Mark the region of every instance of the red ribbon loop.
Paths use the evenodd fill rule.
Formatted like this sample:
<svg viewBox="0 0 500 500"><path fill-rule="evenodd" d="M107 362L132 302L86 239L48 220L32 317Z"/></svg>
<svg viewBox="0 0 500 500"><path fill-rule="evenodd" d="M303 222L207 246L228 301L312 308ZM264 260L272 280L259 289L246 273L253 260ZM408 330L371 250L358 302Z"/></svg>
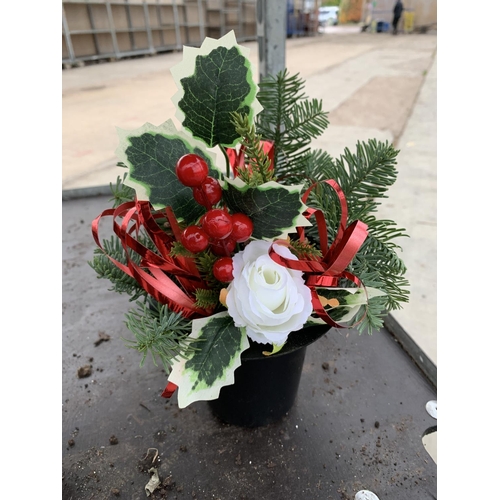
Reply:
<svg viewBox="0 0 500 500"><path fill-rule="evenodd" d="M305 283L311 290L313 308L320 318L332 327L345 328L332 320L322 305L316 289L320 287L326 288L337 287L340 278L346 278L352 281L357 285L366 289L359 279L351 273L347 272L346 269L358 251L368 235L367 225L358 219L346 228L348 217L347 201L345 195L336 181L331 179L322 181L334 189L339 199L341 210L340 221L336 237L333 243L328 248L328 241L326 221L324 214L321 210L308 208L304 215L308 220L314 215L318 230L320 247L323 259L313 260L297 260L284 257L274 250L272 244L268 253L274 261L287 268L304 272ZM319 183L315 183L306 190L301 201L305 204L311 192ZM299 239L303 240L305 236L304 228L298 228ZM280 240L274 243L290 247L288 242Z"/></svg>
<svg viewBox="0 0 500 500"><path fill-rule="evenodd" d="M192 293L198 288L207 288L207 284L202 279L192 259L170 256L170 250L175 239L170 236L157 225L156 219L166 217L160 212L153 215L148 201L125 202L115 209L107 209L92 221L92 234L97 245L103 252L117 267L128 275L134 278L143 289L160 303L165 304L174 312L180 313L187 318L193 318L209 316L213 311L209 309L201 309L196 306ZM126 260L125 264L118 261L106 253L99 239L99 224L102 218L111 216L113 220L113 229L120 241L124 250ZM140 243L137 239L141 228L145 230L159 252L157 254ZM180 231L170 209L166 208L166 214L175 236ZM136 252L141 258L140 266L130 256L130 251ZM175 276L175 281L169 277L166 273Z"/></svg>

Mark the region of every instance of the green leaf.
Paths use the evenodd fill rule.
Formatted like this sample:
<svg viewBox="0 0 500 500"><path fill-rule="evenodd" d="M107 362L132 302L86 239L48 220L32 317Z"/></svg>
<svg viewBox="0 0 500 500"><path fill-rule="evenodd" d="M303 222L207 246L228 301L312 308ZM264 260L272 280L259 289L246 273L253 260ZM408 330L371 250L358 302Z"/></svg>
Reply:
<svg viewBox="0 0 500 500"><path fill-rule="evenodd" d="M226 311L206 318L199 319L192 321L192 333L188 338L198 339L197 346L198 350L187 359L175 358L169 380L178 386L178 405L182 409L195 401L216 399L222 387L234 383L234 372L241 364L240 354L249 347L249 342L245 331L235 326L233 320Z"/></svg>
<svg viewBox="0 0 500 500"><path fill-rule="evenodd" d="M180 91L172 98L178 109L177 115L182 123L193 135L206 143L210 148L219 145L230 147L234 146L240 138L231 120L231 113L236 112L249 115L250 120L261 108L256 99L257 86L254 82L250 60L246 55L249 51L236 43L234 32L230 32L219 40L206 39L199 49L184 48L183 62L171 70Z"/></svg>
<svg viewBox="0 0 500 500"><path fill-rule="evenodd" d="M298 226L311 226L310 222L301 214L308 208L301 201L301 185L289 186L281 185L273 181L254 187L250 187L238 178L227 179L223 191L223 199L231 211L243 213L251 218L254 226L252 238L257 239L285 239L289 233L295 232Z"/></svg>
<svg viewBox="0 0 500 500"><path fill-rule="evenodd" d="M116 153L129 170L123 183L135 189L138 199L143 200L149 200L155 209L160 209L170 205L178 219L182 219L190 223L203 214L205 210L193 198L192 189L181 184L176 175L175 171L176 163L181 156L190 153L196 153L205 159L210 169L210 175L220 177L220 171L215 168L215 162L212 155L207 152L203 144L176 130L174 123L170 120L157 127L148 123L136 130L128 131L118 129L120 143Z"/></svg>
<svg viewBox="0 0 500 500"><path fill-rule="evenodd" d="M364 288L317 288L317 292L320 299L325 310L332 319L339 323L343 323L351 321L362 307L367 305L370 299L385 295L384 292L372 287L366 287L366 293Z"/></svg>

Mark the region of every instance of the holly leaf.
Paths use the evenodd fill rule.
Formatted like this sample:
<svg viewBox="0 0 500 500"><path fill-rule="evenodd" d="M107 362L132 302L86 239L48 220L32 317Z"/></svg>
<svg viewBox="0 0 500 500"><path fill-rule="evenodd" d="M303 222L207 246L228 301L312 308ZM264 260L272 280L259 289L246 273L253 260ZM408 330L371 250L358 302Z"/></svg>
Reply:
<svg viewBox="0 0 500 500"><path fill-rule="evenodd" d="M311 224L302 214L307 208L301 200L302 185L296 185L288 186L279 184L273 181L265 183L255 187L251 187L238 178L234 179L226 178L223 190L223 199L231 211L243 213L251 218L254 227L252 235L253 239L286 239L288 234L296 232L296 228L310 226Z"/></svg>
<svg viewBox="0 0 500 500"><path fill-rule="evenodd" d="M233 30L218 40L206 38L200 48L184 47L183 59L180 64L172 68L171 72L179 90L172 99L177 108L177 116L185 128L207 144L209 148L219 145L230 147L234 146L240 138L232 124L231 113L236 112L248 115L250 120L262 109L256 98L258 89L253 76L252 66L248 57L250 50L237 44Z"/></svg>
<svg viewBox="0 0 500 500"><path fill-rule="evenodd" d="M219 170L215 166L214 155L207 152L204 144L181 132L177 131L172 121L168 121L159 126L147 123L138 129L130 131L117 129L120 141L116 154L129 171L123 183L135 189L138 200L149 200L155 209L160 209L170 205L178 219L182 219L190 223L194 221L204 213L205 209L194 200L191 188L181 184L176 175L175 170L176 163L181 156L190 153L195 153L203 157L209 166L211 175L217 178L221 175Z"/></svg>
<svg viewBox="0 0 500 500"><path fill-rule="evenodd" d="M352 320L355 316L361 307L367 305L369 300L374 297L386 295L384 292L372 287L360 288L318 288L316 289L320 301L325 310L333 321L340 323L344 323Z"/></svg>
<svg viewBox="0 0 500 500"><path fill-rule="evenodd" d="M168 381L178 385L178 405L182 409L195 401L202 400L212 400L218 398L221 388L234 383L234 372L241 364L240 354L250 346L245 330L235 326L233 320L227 312L222 312L206 318L197 319L192 321L192 332L189 337L198 340L196 344L196 351L185 359L178 357L174 359L173 366Z"/></svg>

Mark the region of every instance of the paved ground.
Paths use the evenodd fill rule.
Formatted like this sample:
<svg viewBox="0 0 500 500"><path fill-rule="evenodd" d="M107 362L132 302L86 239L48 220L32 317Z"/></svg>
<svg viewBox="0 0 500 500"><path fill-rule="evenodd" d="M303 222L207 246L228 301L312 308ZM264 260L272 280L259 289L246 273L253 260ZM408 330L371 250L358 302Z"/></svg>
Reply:
<svg viewBox="0 0 500 500"><path fill-rule="evenodd" d="M331 125L316 144L336 157L342 153L345 147L353 148L357 141L375 138L392 142L401 150L398 160L399 178L389 193L389 198L381 210L381 215L394 220L412 236L401 243L411 285L411 301L403 310L394 312L394 318L418 345L433 364L437 363L436 340L436 123L436 56L437 38L435 34L394 36L383 33L360 33L351 29L336 29L316 37L287 40L286 64L291 74L299 72L307 80L306 89L309 96L322 99L324 108L328 111ZM115 167L114 151L117 145L116 127L133 129L148 121L157 125L174 116L174 108L170 100L176 89L169 71L182 57L181 53L170 53L156 56L64 70L62 74L63 100L63 157L62 190L69 190L110 184L123 171ZM248 43L254 63L257 67L257 43Z"/></svg>

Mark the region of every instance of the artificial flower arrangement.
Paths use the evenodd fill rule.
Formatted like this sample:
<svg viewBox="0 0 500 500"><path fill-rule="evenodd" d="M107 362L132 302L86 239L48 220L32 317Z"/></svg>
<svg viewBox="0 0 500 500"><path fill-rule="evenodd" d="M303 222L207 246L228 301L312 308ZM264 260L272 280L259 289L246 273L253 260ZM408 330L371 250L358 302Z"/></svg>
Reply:
<svg viewBox="0 0 500 500"><path fill-rule="evenodd" d="M396 181L396 152L391 145L373 140L357 144L355 154L348 150L336 161L324 151L311 149L310 145L329 125L320 101L304 96L304 80L285 71L255 84L247 49L237 44L233 31L218 40L207 38L200 48L184 47L183 60L171 70L178 89L173 99L182 129L169 120L157 127L149 123L134 131L119 130L118 165L128 169L112 188L115 204L93 220L92 231L97 247L91 266L100 278L110 279L114 292L127 293L137 306L126 315L126 326L136 337L127 344L142 353L141 365L150 352L155 363L158 358L170 375L163 396L168 397L177 389L181 409L196 400L216 400L222 387L234 383L234 373L241 364L241 354L253 344L261 345L264 355L273 356L283 348L291 334L321 324L336 328L357 328L359 332L381 329L385 315L408 300L406 269L397 252L396 238L407 235L391 220L377 220L374 214L388 188ZM100 241L100 222L110 216L114 234Z"/></svg>

